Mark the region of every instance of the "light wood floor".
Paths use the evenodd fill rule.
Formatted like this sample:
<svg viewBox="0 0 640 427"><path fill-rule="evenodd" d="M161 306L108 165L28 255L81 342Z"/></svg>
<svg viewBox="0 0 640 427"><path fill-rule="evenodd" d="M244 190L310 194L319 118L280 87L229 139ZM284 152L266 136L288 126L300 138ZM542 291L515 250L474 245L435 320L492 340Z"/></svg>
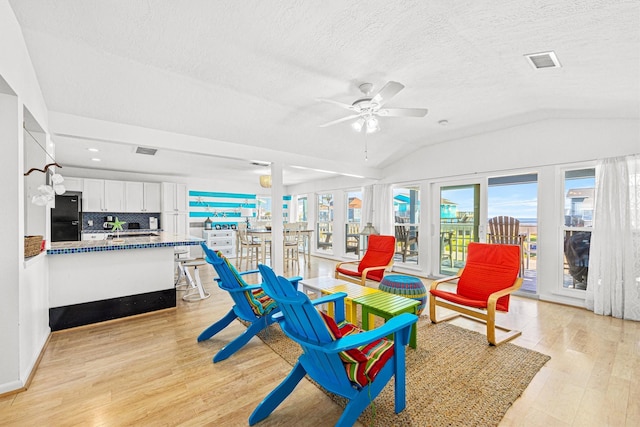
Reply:
<svg viewBox="0 0 640 427"><path fill-rule="evenodd" d="M195 425L244 426L255 406L289 373L290 366L256 338L231 358L215 364L210 361L215 352L244 329L238 321L207 342L197 343L195 338L206 327L225 314L231 305L229 297L212 283L213 270L207 265L202 271L202 278L212 298L194 303L179 302L177 309L130 319L59 332L53 334L29 389L21 393L0 397L0 425L39 426L81 425L104 426L137 425ZM545 353L552 357L505 416L499 426L639 426L640 420L640 323L598 316L585 310L515 297L509 314L500 318L502 325L519 327L524 332L513 343ZM338 419L342 410L306 379L294 392L261 426L331 426ZM335 262L312 257L311 266L302 268L304 277L331 276ZM475 322L455 320L459 325L482 330Z"/></svg>

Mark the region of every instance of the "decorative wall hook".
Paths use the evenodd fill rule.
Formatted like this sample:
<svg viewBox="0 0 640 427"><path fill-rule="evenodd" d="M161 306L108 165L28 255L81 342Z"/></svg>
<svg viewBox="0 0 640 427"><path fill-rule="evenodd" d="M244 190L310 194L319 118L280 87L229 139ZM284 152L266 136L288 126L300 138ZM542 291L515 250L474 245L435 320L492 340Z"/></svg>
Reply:
<svg viewBox="0 0 640 427"><path fill-rule="evenodd" d="M31 168L28 172L24 173L24 176L27 176L31 174L32 172L37 171L44 173L46 173L50 167L55 166L61 168L63 167L58 164L59 163L54 162L52 163L46 164L44 168L42 169L35 168Z"/></svg>

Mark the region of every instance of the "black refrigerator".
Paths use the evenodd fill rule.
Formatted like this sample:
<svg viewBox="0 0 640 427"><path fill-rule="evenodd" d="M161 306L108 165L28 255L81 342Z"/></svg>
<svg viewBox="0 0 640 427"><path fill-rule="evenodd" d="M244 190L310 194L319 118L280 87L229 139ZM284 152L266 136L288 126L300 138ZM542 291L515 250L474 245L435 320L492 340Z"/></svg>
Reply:
<svg viewBox="0 0 640 427"><path fill-rule="evenodd" d="M55 195L55 207L51 212L51 242L72 241L81 241L81 196L73 194Z"/></svg>

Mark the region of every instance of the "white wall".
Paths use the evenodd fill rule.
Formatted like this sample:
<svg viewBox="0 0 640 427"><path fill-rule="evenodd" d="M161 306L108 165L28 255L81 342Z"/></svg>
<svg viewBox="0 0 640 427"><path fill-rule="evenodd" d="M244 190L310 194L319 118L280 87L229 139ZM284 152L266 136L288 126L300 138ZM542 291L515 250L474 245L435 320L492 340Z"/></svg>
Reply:
<svg viewBox="0 0 640 427"><path fill-rule="evenodd" d="M627 119L547 119L443 143L427 146L405 159L384 170L385 182L398 182L463 175L590 160L640 152L640 121Z"/></svg>
<svg viewBox="0 0 640 427"><path fill-rule="evenodd" d="M48 320L46 261L23 263L24 206L23 149L24 143L22 129L25 108L29 110L34 120L46 131L48 127L47 109L18 23L8 1L0 0L0 89L0 140L3 144L0 160L0 177L4 185L3 196L3 208L0 214L0 233L4 240L1 248L0 281L0 353L0 393L21 388L27 380L49 333Z"/></svg>

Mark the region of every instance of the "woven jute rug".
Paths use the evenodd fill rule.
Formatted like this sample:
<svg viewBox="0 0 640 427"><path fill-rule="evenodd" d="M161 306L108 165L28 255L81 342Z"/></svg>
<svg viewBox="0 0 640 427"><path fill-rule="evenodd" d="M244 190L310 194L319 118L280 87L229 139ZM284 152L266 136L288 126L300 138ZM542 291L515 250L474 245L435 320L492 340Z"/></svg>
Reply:
<svg viewBox="0 0 640 427"><path fill-rule="evenodd" d="M434 324L422 317L418 323L417 350L407 347L406 374L407 407L401 414L394 414L394 383L390 382L359 419L366 426L496 426L512 404L522 393L535 375L551 357L507 342L498 346L489 346L484 335L446 323ZM258 335L271 349L293 366L301 353L301 348L286 336L277 325L273 325ZM343 407L347 404L345 399L327 392L333 400Z"/></svg>

